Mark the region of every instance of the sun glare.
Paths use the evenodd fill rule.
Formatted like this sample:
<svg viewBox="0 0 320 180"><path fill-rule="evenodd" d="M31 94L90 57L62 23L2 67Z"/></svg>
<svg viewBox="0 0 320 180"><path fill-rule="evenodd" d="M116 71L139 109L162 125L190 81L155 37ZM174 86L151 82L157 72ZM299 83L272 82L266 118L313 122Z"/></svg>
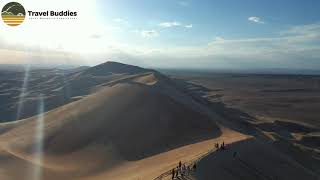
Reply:
<svg viewBox="0 0 320 180"><path fill-rule="evenodd" d="M55 1L46 0L44 1L29 1L23 2L28 15L28 10L37 11L45 11L48 9L52 9L56 11L69 10L78 12L77 18L73 20L37 20L32 20L27 16L25 21L21 26L21 28L14 29L6 26L6 33L5 40L15 46L17 50L22 50L26 47L30 47L42 51L47 51L45 50L79 53L89 53L101 49L101 44L92 43L92 36L102 31L102 26L97 17L96 6L96 1L89 0L79 1L74 0L68 1L63 1L63 3L58 3Z"/></svg>

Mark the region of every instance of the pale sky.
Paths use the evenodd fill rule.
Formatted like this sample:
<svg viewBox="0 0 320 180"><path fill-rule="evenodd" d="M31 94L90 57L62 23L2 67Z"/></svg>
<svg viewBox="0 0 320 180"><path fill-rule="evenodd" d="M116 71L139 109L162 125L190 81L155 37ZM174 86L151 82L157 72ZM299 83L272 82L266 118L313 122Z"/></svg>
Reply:
<svg viewBox="0 0 320 180"><path fill-rule="evenodd" d="M276 0L248 0L242 1L220 0L116 0L19 0L26 10L39 11L52 10L56 11L69 10L78 12L77 20L32 20L27 17L21 26L13 27L8 26L1 21L0 26L0 64L58 64L95 65L110 60L148 67L169 68L203 68L207 69L228 68L281 68L304 69L320 69L320 1L316 0ZM10 1L6 0L0 0L0 8Z"/></svg>

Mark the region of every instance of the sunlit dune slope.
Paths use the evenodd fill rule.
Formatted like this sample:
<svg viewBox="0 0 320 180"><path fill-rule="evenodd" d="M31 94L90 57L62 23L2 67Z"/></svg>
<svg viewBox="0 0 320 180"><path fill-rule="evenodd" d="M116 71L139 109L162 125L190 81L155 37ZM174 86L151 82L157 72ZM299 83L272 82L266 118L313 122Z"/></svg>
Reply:
<svg viewBox="0 0 320 180"><path fill-rule="evenodd" d="M170 82L162 82L168 78L161 78L162 75L156 72L151 72L131 77L127 77L99 87L95 92L79 100L57 108L43 114L44 122L43 135L43 161L39 163L34 160L35 149L41 142L35 141L36 131L39 115L14 123L8 123L0 127L2 131L0 138L0 156L6 159L8 166L2 166L6 174L15 179L27 174L30 167L39 166L43 168L44 178L54 177L59 178L74 178L109 169L128 161L136 161L189 144L216 137L221 133L218 127L210 117L179 100L180 97L169 96L171 90L173 95L180 92L173 87L163 87L169 86ZM20 174L14 174L14 166L18 167ZM0 163L3 164L2 160L0 157Z"/></svg>

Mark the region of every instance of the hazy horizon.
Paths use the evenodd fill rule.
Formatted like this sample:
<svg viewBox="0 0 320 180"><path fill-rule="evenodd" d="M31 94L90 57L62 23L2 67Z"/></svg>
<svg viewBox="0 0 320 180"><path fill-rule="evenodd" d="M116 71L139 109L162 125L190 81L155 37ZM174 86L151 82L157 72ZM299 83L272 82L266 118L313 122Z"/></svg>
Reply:
<svg viewBox="0 0 320 180"><path fill-rule="evenodd" d="M161 68L149 66L143 67L142 68L154 69L163 73L171 75L201 75L201 76L205 75L216 74L256 74L285 75L316 75L316 76L320 75L320 70L316 69L301 69L279 68L258 68L254 69L236 68ZM83 65L61 64L52 65L44 64L0 64L0 70L17 70L24 71L29 68L34 69L65 69L86 68L90 68L96 65L90 66ZM115 63L121 63L120 61Z"/></svg>
<svg viewBox="0 0 320 180"><path fill-rule="evenodd" d="M28 11L67 10L78 12L77 19L69 21L48 20L49 21L26 19L20 26L10 27L2 23L0 27L2 31L0 37L0 64L32 64L55 65L96 65L108 60L116 61L145 67L177 69L254 69L307 69L320 70L320 14L318 10L320 2L313 0L302 1L296 0L287 0L279 2L254 0L240 2L228 1L221 1L169 0L152 2L145 0L134 2L128 0L108 1L97 0L93 1L88 0L80 1L70 0L63 3L58 3L47 0L43 1L25 0L20 2ZM8 1L1 1L0 6L4 6Z"/></svg>

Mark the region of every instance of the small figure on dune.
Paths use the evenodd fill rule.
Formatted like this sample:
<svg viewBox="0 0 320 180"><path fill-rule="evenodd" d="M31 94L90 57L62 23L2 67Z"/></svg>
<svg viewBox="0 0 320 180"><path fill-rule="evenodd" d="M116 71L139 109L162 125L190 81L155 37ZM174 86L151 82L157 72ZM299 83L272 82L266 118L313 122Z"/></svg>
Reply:
<svg viewBox="0 0 320 180"><path fill-rule="evenodd" d="M175 169L173 167L172 172L172 179L174 179L175 175Z"/></svg>
<svg viewBox="0 0 320 180"><path fill-rule="evenodd" d="M219 143L216 143L215 146L216 149L219 149Z"/></svg>
<svg viewBox="0 0 320 180"><path fill-rule="evenodd" d="M220 147L221 150L226 150L226 146L224 142L223 142Z"/></svg>
<svg viewBox="0 0 320 180"><path fill-rule="evenodd" d="M182 164L181 160L179 163L179 168L181 168Z"/></svg>
<svg viewBox="0 0 320 180"><path fill-rule="evenodd" d="M233 151L233 157L236 158L237 154L236 150L234 153Z"/></svg>
<svg viewBox="0 0 320 180"><path fill-rule="evenodd" d="M195 163L193 166L193 170L196 171L196 167L197 168Z"/></svg>
<svg viewBox="0 0 320 180"><path fill-rule="evenodd" d="M176 168L176 176L174 177L178 178L179 176L180 173L181 175L181 169L178 165Z"/></svg>
<svg viewBox="0 0 320 180"><path fill-rule="evenodd" d="M224 148L222 144L220 146L220 150L224 150Z"/></svg>

